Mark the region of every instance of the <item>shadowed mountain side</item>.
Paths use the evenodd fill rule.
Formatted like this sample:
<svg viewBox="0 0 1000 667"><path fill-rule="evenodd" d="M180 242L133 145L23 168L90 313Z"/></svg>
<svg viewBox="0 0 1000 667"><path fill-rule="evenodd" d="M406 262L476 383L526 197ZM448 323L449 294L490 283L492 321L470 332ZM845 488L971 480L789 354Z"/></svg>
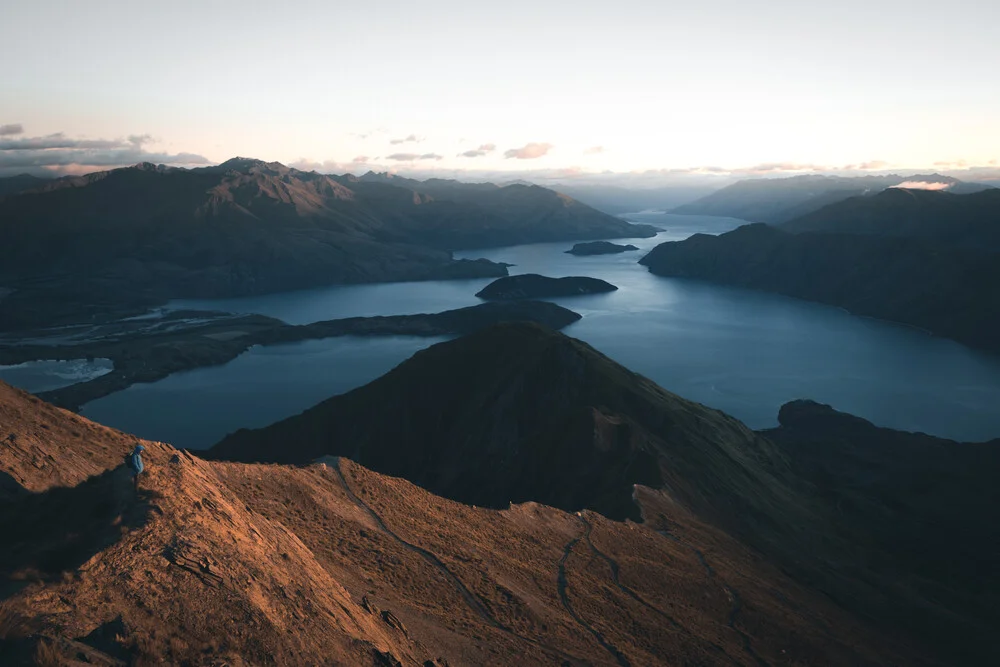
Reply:
<svg viewBox="0 0 1000 667"><path fill-rule="evenodd" d="M786 178L760 178L739 181L697 200L674 209L672 213L732 217L755 222L780 224L852 197L872 195L905 182L919 182L940 184L947 187L948 191L957 194L966 194L986 189L991 186L962 182L957 179L937 174L908 176L892 175L850 177L818 175L803 175Z"/></svg>
<svg viewBox="0 0 1000 667"><path fill-rule="evenodd" d="M351 177L331 177L246 158L236 158L216 167L187 170L146 164L49 182L39 188L0 199L0 287L15 290L0 301L0 327L11 329L125 313L173 297L211 298L266 293L329 284L506 276L506 266L484 260L453 260L450 249L542 241L654 235L654 230L621 221L544 188L501 187L471 198L460 196L467 186L454 184L455 200L438 199L387 183L367 183Z"/></svg>
<svg viewBox="0 0 1000 667"><path fill-rule="evenodd" d="M1000 329L1000 252L947 247L928 240L842 234L803 233L796 236L762 224L748 225L718 236L697 234L684 241L662 243L639 261L657 275L702 279L730 285L768 291L839 306L857 314L916 326L975 347L1000 350L1000 339L994 333Z"/></svg>
<svg viewBox="0 0 1000 667"><path fill-rule="evenodd" d="M772 520L780 506L796 506L792 494L773 476L784 470L784 462L769 443L727 415L675 396L608 359L584 343L532 324L505 324L423 350L380 379L264 429L237 431L208 451L212 457L250 461L306 462L326 454L342 455L381 472L402 476L436 493L465 502L494 507L531 499L568 510L590 508L612 517L639 517L631 498L633 484L670 488L676 499L745 532L758 531L763 539L782 529Z"/></svg>
<svg viewBox="0 0 1000 667"><path fill-rule="evenodd" d="M876 427L865 420L810 401L795 401L780 408L780 427L761 432L784 450L797 476L811 482L838 524L849 526L855 547L865 552L865 580L884 590L892 589L895 600L889 605L854 585L854 595L862 594L872 613L882 605L884 613L944 646L957 662L985 665L994 661L987 648L1000 620L1000 495L996 481L1000 473L1000 438L987 443L961 443L925 435ZM845 595L852 583L843 581L827 589Z"/></svg>
<svg viewBox="0 0 1000 667"><path fill-rule="evenodd" d="M818 664L852 665L929 664L907 648L877 636L815 594L800 587L725 533L701 522L659 492L637 487L636 499L670 529L669 535L586 512L576 516L530 502L499 511L467 506L435 496L406 481L377 474L344 459L326 458L322 464L298 467L204 461L160 443L146 442L146 466L137 500L119 457L106 454L129 442L124 435L87 422L92 436L79 442L69 434L87 420L46 406L0 384L0 402L6 425L21 434L47 423L47 450L72 474L93 469L95 475L66 488L41 469L26 470L22 481L38 492L23 492L1 519L6 536L0 547L0 661L4 664L216 664L475 665ZM0 472L18 471L18 457L0 445Z"/></svg>
<svg viewBox="0 0 1000 667"><path fill-rule="evenodd" d="M781 225L781 229L794 233L818 232L923 238L939 243L976 249L1000 250L1000 189L992 189L966 195L958 195L948 192L891 188L873 196L852 198L823 208L813 213L793 219Z"/></svg>

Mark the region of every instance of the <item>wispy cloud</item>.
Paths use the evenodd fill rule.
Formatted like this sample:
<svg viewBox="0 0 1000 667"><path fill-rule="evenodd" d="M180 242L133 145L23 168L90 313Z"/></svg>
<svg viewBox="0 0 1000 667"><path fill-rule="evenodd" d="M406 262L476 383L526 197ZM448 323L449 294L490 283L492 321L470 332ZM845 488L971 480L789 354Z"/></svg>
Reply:
<svg viewBox="0 0 1000 667"><path fill-rule="evenodd" d="M508 159L512 158L519 159L536 159L545 156L554 146L548 143L543 143L531 142L522 147L506 150L503 156Z"/></svg>
<svg viewBox="0 0 1000 667"><path fill-rule="evenodd" d="M605 148L599 145L588 148L584 150L584 155L591 155L600 154L605 152Z"/></svg>
<svg viewBox="0 0 1000 667"><path fill-rule="evenodd" d="M469 150L459 154L459 157L475 158L484 156L496 150L496 145L492 143L485 143L487 144L482 144L476 149Z"/></svg>
<svg viewBox="0 0 1000 667"><path fill-rule="evenodd" d="M411 134L404 138L391 139L389 143L393 145L398 145L406 143L418 143L423 140L419 138L413 134Z"/></svg>
<svg viewBox="0 0 1000 667"><path fill-rule="evenodd" d="M410 153L396 153L386 156L386 159L397 161L437 160L443 159L443 156L435 153L426 153L422 154Z"/></svg>
<svg viewBox="0 0 1000 667"><path fill-rule="evenodd" d="M908 181L890 187L901 189L909 189L924 190L939 191L946 190L952 187L953 183L941 182Z"/></svg>
<svg viewBox="0 0 1000 667"><path fill-rule="evenodd" d="M6 136L17 135L23 133L23 126L18 123L13 124L0 124L0 136Z"/></svg>
<svg viewBox="0 0 1000 667"><path fill-rule="evenodd" d="M25 172L67 174L131 165L141 162L149 162L176 165L199 165L210 163L204 156L190 153L149 152L142 146L153 141L149 134L130 135L125 139L77 139L66 137L63 132L39 137L21 137L13 139L0 139L0 175ZM23 128L18 125L17 135L23 133ZM11 136L15 132L7 131L5 136Z"/></svg>
<svg viewBox="0 0 1000 667"><path fill-rule="evenodd" d="M370 158L367 156L357 156L352 159L352 164L367 164L370 162Z"/></svg>

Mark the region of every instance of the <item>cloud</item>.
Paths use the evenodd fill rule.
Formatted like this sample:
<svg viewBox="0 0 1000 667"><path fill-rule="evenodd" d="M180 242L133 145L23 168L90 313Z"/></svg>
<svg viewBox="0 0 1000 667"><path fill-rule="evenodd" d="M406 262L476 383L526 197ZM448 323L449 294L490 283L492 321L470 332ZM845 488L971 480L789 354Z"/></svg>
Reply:
<svg viewBox="0 0 1000 667"><path fill-rule="evenodd" d="M463 157L474 158L483 156L496 150L496 145L492 143L488 143L484 144L481 144L477 149L469 150L459 154L459 157Z"/></svg>
<svg viewBox="0 0 1000 667"><path fill-rule="evenodd" d="M66 137L62 132L45 136L0 140L0 175L22 173L70 174L131 165L142 162L177 165L197 165L210 163L205 157L191 153L148 152L142 145L153 141L149 135L131 135L125 139L75 139Z"/></svg>
<svg viewBox="0 0 1000 667"><path fill-rule="evenodd" d="M396 153L386 156L386 159L397 161L435 160L440 160L444 157L435 153L426 153L422 154L408 153Z"/></svg>
<svg viewBox="0 0 1000 667"><path fill-rule="evenodd" d="M392 139L389 143L393 145L397 145L405 143L418 143L423 140L418 138L413 134L406 136L408 137L397 139Z"/></svg>
<svg viewBox="0 0 1000 667"><path fill-rule="evenodd" d="M872 171L881 170L889 167L889 163L881 160L873 160L856 164L846 165L840 169L844 171Z"/></svg>
<svg viewBox="0 0 1000 667"><path fill-rule="evenodd" d="M352 164L366 164L370 162L370 158L367 156L357 156L352 159Z"/></svg>
<svg viewBox="0 0 1000 667"><path fill-rule="evenodd" d="M599 145L588 148L584 150L584 155L590 155L599 154L605 152L605 148Z"/></svg>
<svg viewBox="0 0 1000 667"><path fill-rule="evenodd" d="M131 144L118 140L87 140L67 138L63 132L40 137L11 139L7 140L0 140L0 151L40 150L57 149L109 149L120 148Z"/></svg>
<svg viewBox="0 0 1000 667"><path fill-rule="evenodd" d="M4 136L17 135L23 133L23 126L18 123L13 124L0 124L0 136Z"/></svg>
<svg viewBox="0 0 1000 667"><path fill-rule="evenodd" d="M545 156L554 146L548 143L541 143L531 142L520 148L510 149L504 153L504 157L508 159L512 158L519 159L536 159Z"/></svg>
<svg viewBox="0 0 1000 667"><path fill-rule="evenodd" d="M894 186L890 186L891 188L924 190L939 191L946 190L952 187L953 183L941 182L907 181Z"/></svg>

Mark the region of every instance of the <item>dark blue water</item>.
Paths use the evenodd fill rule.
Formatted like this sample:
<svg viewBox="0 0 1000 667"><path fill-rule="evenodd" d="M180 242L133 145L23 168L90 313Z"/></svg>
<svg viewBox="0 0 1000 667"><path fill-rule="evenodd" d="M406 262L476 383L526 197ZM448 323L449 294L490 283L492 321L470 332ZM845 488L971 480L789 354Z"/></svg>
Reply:
<svg viewBox="0 0 1000 667"><path fill-rule="evenodd" d="M621 289L609 294L553 299L585 316L565 331L673 392L730 413L755 428L774 426L779 405L796 398L813 398L881 425L967 440L983 440L1000 436L1000 359L909 328L853 316L839 309L773 295L651 275L636 261L658 242L686 237L695 232L720 233L740 223L732 219L647 214L630 217L670 228L656 239L628 240L642 250L616 255L577 257L563 253L572 243L539 244L461 253L515 264L511 273L536 272L552 276L585 275L606 279ZM254 349L227 365L180 373L150 385L139 385L84 406L84 415L142 436L191 447L205 447L236 428L261 426L303 410L322 399L371 381L435 339L393 337L364 339L340 338ZM350 316L432 312L478 303L474 295L489 280L475 280L335 287L245 299L174 302L173 307L264 313L295 324Z"/></svg>

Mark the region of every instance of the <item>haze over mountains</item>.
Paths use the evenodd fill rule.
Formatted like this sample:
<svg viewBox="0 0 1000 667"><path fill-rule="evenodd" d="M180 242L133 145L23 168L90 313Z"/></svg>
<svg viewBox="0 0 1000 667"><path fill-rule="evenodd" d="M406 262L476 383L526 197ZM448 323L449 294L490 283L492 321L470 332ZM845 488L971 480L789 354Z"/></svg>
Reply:
<svg viewBox="0 0 1000 667"><path fill-rule="evenodd" d="M753 222L781 224L851 197L874 195L886 189L906 183L920 184L957 194L967 194L993 188L989 185L962 182L956 178L938 174L905 176L904 175L853 176L803 175L786 178L759 178L739 181L697 200L674 208L675 213L734 217Z"/></svg>

